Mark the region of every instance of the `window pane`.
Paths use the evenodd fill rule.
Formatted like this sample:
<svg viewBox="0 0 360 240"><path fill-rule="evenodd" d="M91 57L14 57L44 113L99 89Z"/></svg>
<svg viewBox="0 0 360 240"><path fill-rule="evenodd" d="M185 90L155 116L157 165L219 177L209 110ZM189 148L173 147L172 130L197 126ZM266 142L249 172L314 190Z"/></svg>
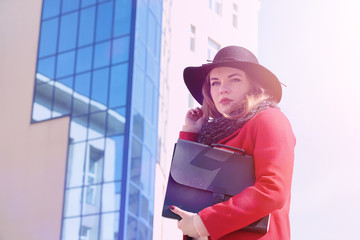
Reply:
<svg viewBox="0 0 360 240"><path fill-rule="evenodd" d="M103 214L101 218L101 234L100 239L105 240L118 240L119 229L119 213L110 213L108 214Z"/></svg>
<svg viewBox="0 0 360 240"><path fill-rule="evenodd" d="M44 58L38 61L37 72L40 73L45 76L51 79L54 79L55 65L55 57L47 57L49 58Z"/></svg>
<svg viewBox="0 0 360 240"><path fill-rule="evenodd" d="M42 22L41 28L39 50L39 58L43 57L48 55L55 54L56 50L57 38L58 28L58 24L59 18L54 18L56 19L47 20Z"/></svg>
<svg viewBox="0 0 360 240"><path fill-rule="evenodd" d="M71 122L70 125L70 138L73 139L74 142L82 141L86 140L87 136L87 129L88 117L87 115L85 116L73 117Z"/></svg>
<svg viewBox="0 0 360 240"><path fill-rule="evenodd" d="M82 0L81 3L82 8L83 7L95 4L96 2L96 0Z"/></svg>
<svg viewBox="0 0 360 240"><path fill-rule="evenodd" d="M77 72L89 71L91 68L92 61L92 57L93 47L92 46L88 47L79 49L77 53L77 57L76 72L79 73Z"/></svg>
<svg viewBox="0 0 360 240"><path fill-rule="evenodd" d="M44 19L55 16L59 14L60 4L60 0L43 0L43 11L42 18Z"/></svg>
<svg viewBox="0 0 360 240"><path fill-rule="evenodd" d="M67 167L67 178L66 180L67 188L79 186L83 185L83 178L84 166L86 154L86 145L85 141L80 143L71 143L69 146L68 160ZM73 127L73 120L71 126Z"/></svg>
<svg viewBox="0 0 360 240"><path fill-rule="evenodd" d="M123 62L128 60L129 54L129 37L122 37L124 38L116 39L113 41L112 52L112 63L114 64Z"/></svg>
<svg viewBox="0 0 360 240"><path fill-rule="evenodd" d="M76 43L77 31L78 12L74 12L76 13L73 13L62 16L61 20L60 29L59 48L59 52L69 50L75 48Z"/></svg>
<svg viewBox="0 0 360 240"><path fill-rule="evenodd" d="M132 1L124 0L116 0L115 6L115 10L114 31L114 37L115 37L130 33L131 17L131 7Z"/></svg>
<svg viewBox="0 0 360 240"><path fill-rule="evenodd" d="M102 112L92 113L90 116L88 139L100 138L105 136L106 118L106 112L104 111Z"/></svg>
<svg viewBox="0 0 360 240"><path fill-rule="evenodd" d="M130 178L134 184L139 185L140 183L141 163L141 159L142 147L141 143L134 138L132 138L131 153L131 167Z"/></svg>
<svg viewBox="0 0 360 240"><path fill-rule="evenodd" d="M108 66L110 63L110 50L111 46L110 45L110 41L109 41L95 45L94 62L94 68L100 68L98 67Z"/></svg>
<svg viewBox="0 0 360 240"><path fill-rule="evenodd" d="M144 132L144 120L143 116L137 113L136 112L133 116L133 134L139 138L141 140L143 140Z"/></svg>
<svg viewBox="0 0 360 240"><path fill-rule="evenodd" d="M113 181L122 180L122 172L123 160L124 138L121 134L121 136L117 136L111 137L106 139L105 155L104 174L104 181ZM115 192L120 192L121 188L117 188ZM120 187L117 184L116 187Z"/></svg>
<svg viewBox="0 0 360 240"><path fill-rule="evenodd" d="M137 239L140 240L149 240L153 239L148 235L150 235L149 232L148 228L145 225L144 226L140 220L138 223L138 235Z"/></svg>
<svg viewBox="0 0 360 240"><path fill-rule="evenodd" d="M63 1L62 6L62 13L63 13L75 10L79 8L79 0L61 0Z"/></svg>
<svg viewBox="0 0 360 240"><path fill-rule="evenodd" d="M81 46L92 43L93 41L94 34L95 14L95 7L91 7L89 8L83 9L80 14L80 18L79 37L79 46Z"/></svg>
<svg viewBox="0 0 360 240"><path fill-rule="evenodd" d="M125 123L125 108L120 108L118 109L112 109L108 110L107 129L107 136L123 134L124 133Z"/></svg>
<svg viewBox="0 0 360 240"><path fill-rule="evenodd" d="M101 110L102 106L97 106L100 104L107 105L108 87L109 78L108 80L109 70L109 68L104 68L106 69L102 69L95 71L94 70L92 83L91 98L93 100L97 102L91 105L91 111L97 111Z"/></svg>
<svg viewBox="0 0 360 240"><path fill-rule="evenodd" d="M96 184L98 185L90 185L84 186L83 193L83 201L82 214L84 215L100 213L100 197L101 189L102 185Z"/></svg>
<svg viewBox="0 0 360 240"><path fill-rule="evenodd" d="M132 91L133 89L132 100L132 104L134 108L136 108L139 113L142 114L144 113L144 101L145 81L145 73L137 66L135 66L135 70L133 76L133 86Z"/></svg>
<svg viewBox="0 0 360 240"><path fill-rule="evenodd" d="M80 222L80 218L71 218L67 219L64 219L63 223L62 236L62 240L79 240Z"/></svg>
<svg viewBox="0 0 360 240"><path fill-rule="evenodd" d="M150 195L152 183L153 171L154 171L153 166L151 155L147 148L143 147L141 163L141 187L144 192L145 193Z"/></svg>
<svg viewBox="0 0 360 240"><path fill-rule="evenodd" d="M104 146L105 140L103 139L99 139L97 140L93 140L88 143L86 160L85 169L85 185L89 185L98 183L102 182L102 178L104 161Z"/></svg>
<svg viewBox="0 0 360 240"><path fill-rule="evenodd" d="M75 53L76 52L73 51L69 52L61 54L58 55L57 64L57 74L56 72L57 77L61 77L70 75L74 73L74 69Z"/></svg>
<svg viewBox="0 0 360 240"><path fill-rule="evenodd" d="M126 103L127 90L128 74L128 64L121 64L123 65L119 65L112 67L111 72L111 77L109 99L109 107L111 108L120 106L124 106Z"/></svg>
<svg viewBox="0 0 360 240"><path fill-rule="evenodd" d="M54 100L53 111L53 117L57 117L70 114L71 112L72 91L72 89L59 82L55 82Z"/></svg>
<svg viewBox="0 0 360 240"><path fill-rule="evenodd" d="M87 216L82 218L81 227L79 232L78 230L78 236L80 232L80 236L82 237L84 237L76 240L88 239L91 240L96 240L98 239L99 229L99 215L95 215L93 216Z"/></svg>
<svg viewBox="0 0 360 240"><path fill-rule="evenodd" d="M64 213L64 217L79 216L80 216L81 210L81 204L82 188L75 188L73 189L67 189L65 193L65 200Z"/></svg>
<svg viewBox="0 0 360 240"><path fill-rule="evenodd" d="M110 211L118 211L120 210L120 206L121 186L121 182L116 182L112 183L108 183L103 185L102 200L102 210L103 212Z"/></svg>
<svg viewBox="0 0 360 240"><path fill-rule="evenodd" d="M90 93L90 84L91 74L89 73L84 73L86 74L81 74L77 75L75 79L75 83L74 90L78 93L86 97L89 97Z"/></svg>
<svg viewBox="0 0 360 240"><path fill-rule="evenodd" d="M137 228L138 223L136 219L128 215L127 230L127 235L126 239L129 240L135 240L137 239L136 236L137 231L138 227Z"/></svg>
<svg viewBox="0 0 360 240"><path fill-rule="evenodd" d="M138 189L131 184L129 184L129 199L128 204L129 211L135 215L136 216L138 216L139 212L139 201L140 193Z"/></svg>
<svg viewBox="0 0 360 240"><path fill-rule="evenodd" d="M113 9L112 11L113 2L111 1L100 5L98 5L97 14L96 35L96 41L100 41L108 39L110 39L111 35L112 25L112 17Z"/></svg>
<svg viewBox="0 0 360 240"><path fill-rule="evenodd" d="M154 109L153 108L154 104L158 104L152 100L154 100L154 88L152 83L150 79L147 79L145 86L146 91L145 92L145 118L146 118L151 122L153 118L152 117L153 114L158 114L153 112Z"/></svg>

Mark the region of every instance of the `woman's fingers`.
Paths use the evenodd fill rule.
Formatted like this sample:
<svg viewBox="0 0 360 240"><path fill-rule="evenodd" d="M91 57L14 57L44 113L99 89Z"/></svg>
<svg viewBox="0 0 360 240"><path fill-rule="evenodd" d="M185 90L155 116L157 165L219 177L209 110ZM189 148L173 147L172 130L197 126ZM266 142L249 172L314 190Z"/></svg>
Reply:
<svg viewBox="0 0 360 240"><path fill-rule="evenodd" d="M174 213L178 215L182 218L184 218L187 212L179 208L172 205L170 206L170 210Z"/></svg>

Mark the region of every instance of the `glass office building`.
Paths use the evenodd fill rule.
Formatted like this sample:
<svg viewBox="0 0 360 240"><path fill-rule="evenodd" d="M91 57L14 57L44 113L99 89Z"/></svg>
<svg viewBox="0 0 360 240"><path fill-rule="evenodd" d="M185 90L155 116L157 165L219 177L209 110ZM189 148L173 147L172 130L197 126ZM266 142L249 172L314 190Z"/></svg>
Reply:
<svg viewBox="0 0 360 240"><path fill-rule="evenodd" d="M43 0L34 91L32 118L33 123L69 116L70 122L66 176L64 187L64 199L62 229L59 239L68 240L152 239L154 203L154 177L157 158L157 136L160 57L162 0Z"/></svg>

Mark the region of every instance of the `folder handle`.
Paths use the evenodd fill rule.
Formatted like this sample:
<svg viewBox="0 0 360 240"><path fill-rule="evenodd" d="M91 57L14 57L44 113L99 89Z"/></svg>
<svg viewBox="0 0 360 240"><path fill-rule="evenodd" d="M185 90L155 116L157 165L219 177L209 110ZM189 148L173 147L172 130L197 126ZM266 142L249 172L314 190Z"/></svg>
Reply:
<svg viewBox="0 0 360 240"><path fill-rule="evenodd" d="M246 153L246 151L240 148L238 148L222 144L217 143L213 143L212 145L211 143L211 147L216 147L225 148L235 151L239 152L245 155Z"/></svg>

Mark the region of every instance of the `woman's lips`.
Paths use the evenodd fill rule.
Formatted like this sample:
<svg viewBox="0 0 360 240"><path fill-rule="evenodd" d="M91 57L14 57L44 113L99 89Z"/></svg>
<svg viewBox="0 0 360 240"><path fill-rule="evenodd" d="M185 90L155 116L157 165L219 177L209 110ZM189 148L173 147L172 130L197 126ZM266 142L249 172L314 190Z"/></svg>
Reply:
<svg viewBox="0 0 360 240"><path fill-rule="evenodd" d="M228 98L223 98L220 100L220 104L226 105L227 104L231 102L232 100Z"/></svg>

